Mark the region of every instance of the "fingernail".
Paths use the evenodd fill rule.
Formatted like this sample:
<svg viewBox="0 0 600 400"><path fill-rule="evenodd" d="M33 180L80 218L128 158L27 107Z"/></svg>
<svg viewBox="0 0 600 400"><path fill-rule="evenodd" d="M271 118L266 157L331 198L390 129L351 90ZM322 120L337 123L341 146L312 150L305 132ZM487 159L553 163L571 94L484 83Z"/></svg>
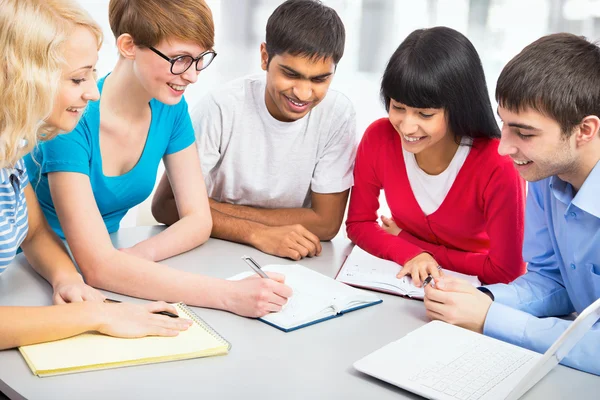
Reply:
<svg viewBox="0 0 600 400"><path fill-rule="evenodd" d="M445 286L444 282L441 280L439 280L436 284L437 288L443 289Z"/></svg>

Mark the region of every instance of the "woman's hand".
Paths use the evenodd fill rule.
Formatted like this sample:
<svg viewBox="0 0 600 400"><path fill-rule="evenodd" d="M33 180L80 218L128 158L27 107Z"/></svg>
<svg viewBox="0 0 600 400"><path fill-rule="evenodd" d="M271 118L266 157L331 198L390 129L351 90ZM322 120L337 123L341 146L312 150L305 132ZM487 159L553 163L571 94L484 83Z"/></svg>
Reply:
<svg viewBox="0 0 600 400"><path fill-rule="evenodd" d="M174 314L178 314L175 307L164 302L153 302L143 305L124 303L113 304L109 303L101 304L100 321L97 330L101 333L115 337L134 338L148 336L177 336L179 332L187 330L193 323L191 320L182 318L174 318L154 313L166 310Z"/></svg>
<svg viewBox="0 0 600 400"><path fill-rule="evenodd" d="M386 232L395 236L396 236L402 231L395 222L392 218L389 218L385 216L381 215L380 217L382 222L381 226Z"/></svg>
<svg viewBox="0 0 600 400"><path fill-rule="evenodd" d="M421 253L406 263L397 275L397 278L401 278L407 275L411 276L413 284L417 287L421 287L423 281L430 275L434 278L440 278L443 274L441 268L435 259L428 253Z"/></svg>
<svg viewBox="0 0 600 400"><path fill-rule="evenodd" d="M255 275L236 281L231 281L233 287L226 309L236 314L249 317L258 318L272 312L279 312L293 294L292 288L284 284L285 280L284 275L276 273L268 273L269 279L261 278Z"/></svg>
<svg viewBox="0 0 600 400"><path fill-rule="evenodd" d="M98 290L84 283L83 278L78 274L73 274L73 276L59 281L55 284L53 290L54 290L53 299L54 304L61 304L88 301L97 301L102 302L106 297Z"/></svg>

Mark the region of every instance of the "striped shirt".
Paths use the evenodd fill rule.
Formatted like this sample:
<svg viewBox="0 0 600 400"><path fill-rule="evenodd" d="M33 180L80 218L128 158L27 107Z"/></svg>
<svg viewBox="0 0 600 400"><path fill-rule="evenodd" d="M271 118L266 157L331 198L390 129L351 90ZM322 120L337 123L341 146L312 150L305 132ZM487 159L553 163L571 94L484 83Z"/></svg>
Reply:
<svg viewBox="0 0 600 400"><path fill-rule="evenodd" d="M28 178L24 162L21 158L13 168L6 168L0 169L0 273L2 273L15 257L17 251L27 234L28 230L28 216L27 207L24 190L28 182Z"/></svg>

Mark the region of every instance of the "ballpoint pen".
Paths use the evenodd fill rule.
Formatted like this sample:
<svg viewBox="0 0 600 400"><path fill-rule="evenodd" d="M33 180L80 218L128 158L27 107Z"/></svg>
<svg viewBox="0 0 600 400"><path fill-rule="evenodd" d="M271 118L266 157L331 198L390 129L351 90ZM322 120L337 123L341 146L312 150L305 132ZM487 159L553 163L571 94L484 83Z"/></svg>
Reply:
<svg viewBox="0 0 600 400"><path fill-rule="evenodd" d="M176 314L172 313L168 311L158 311L152 313L157 314L168 316L172 318L178 318L180 317ZM107 298L103 301L105 302L114 303L122 303L121 301L113 299Z"/></svg>
<svg viewBox="0 0 600 400"><path fill-rule="evenodd" d="M260 277L269 279L268 275L263 271L258 263L250 257L245 255L241 257Z"/></svg>
<svg viewBox="0 0 600 400"><path fill-rule="evenodd" d="M428 284L434 279L432 275L428 275L423 282L422 288L423 287L424 289L427 284Z"/></svg>
<svg viewBox="0 0 600 400"><path fill-rule="evenodd" d="M426 285L430 283L434 280L433 276L430 274L428 274L428 275L423 282L422 288L423 287L424 289ZM438 271L441 271L442 269L442 267L438 265L437 267Z"/></svg>

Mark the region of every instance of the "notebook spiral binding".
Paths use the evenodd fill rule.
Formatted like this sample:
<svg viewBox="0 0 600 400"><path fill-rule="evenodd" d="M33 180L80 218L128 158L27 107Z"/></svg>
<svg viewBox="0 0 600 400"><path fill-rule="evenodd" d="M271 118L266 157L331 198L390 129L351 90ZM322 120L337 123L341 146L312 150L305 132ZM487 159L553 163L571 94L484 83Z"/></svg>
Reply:
<svg viewBox="0 0 600 400"><path fill-rule="evenodd" d="M228 345L228 350L230 350L232 346L230 342L228 341L207 323L191 309L187 305L183 303L178 303L179 308L186 313L189 318L202 327L211 335L224 343Z"/></svg>

